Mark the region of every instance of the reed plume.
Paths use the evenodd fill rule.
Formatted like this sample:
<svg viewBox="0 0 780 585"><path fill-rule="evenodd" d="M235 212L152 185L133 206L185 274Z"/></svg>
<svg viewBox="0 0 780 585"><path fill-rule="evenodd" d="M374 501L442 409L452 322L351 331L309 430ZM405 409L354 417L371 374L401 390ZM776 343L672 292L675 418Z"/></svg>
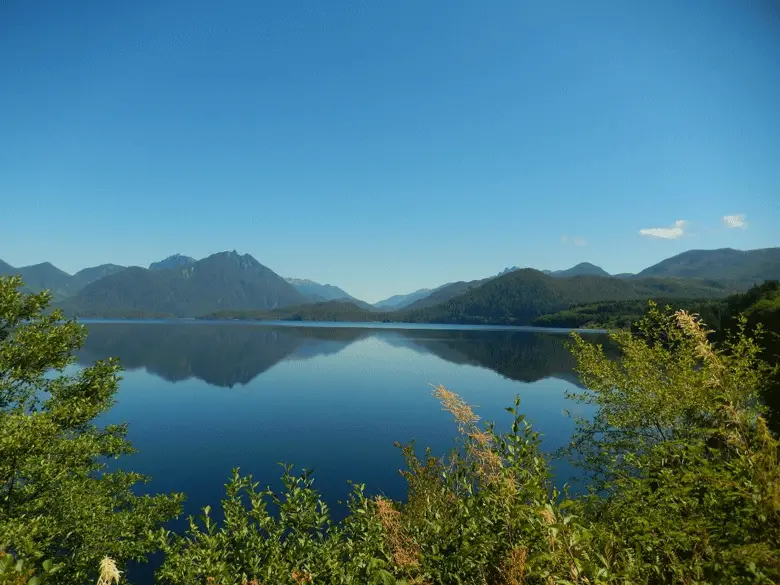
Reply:
<svg viewBox="0 0 780 585"><path fill-rule="evenodd" d="M96 585L107 585L118 584L120 579L120 572L118 569L115 561L109 557L105 557L100 563L100 575Z"/></svg>

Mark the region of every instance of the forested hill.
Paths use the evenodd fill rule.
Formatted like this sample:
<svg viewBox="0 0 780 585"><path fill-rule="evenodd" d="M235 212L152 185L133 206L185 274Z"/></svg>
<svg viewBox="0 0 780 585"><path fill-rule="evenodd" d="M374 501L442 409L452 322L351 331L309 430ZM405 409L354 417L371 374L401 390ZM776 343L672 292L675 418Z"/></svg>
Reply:
<svg viewBox="0 0 780 585"><path fill-rule="evenodd" d="M371 322L390 321L395 313L384 312L360 306L353 301L341 300L333 300L324 302L311 304L304 304L269 310L224 310L216 311L202 315L201 319L229 320L233 319L246 320L322 321L341 322Z"/></svg>
<svg viewBox="0 0 780 585"><path fill-rule="evenodd" d="M553 277L531 269L523 269L509 273L467 290L462 294L432 307L416 308L411 307L391 312L368 311L351 302L339 301L281 308L273 311L222 311L209 313L206 318L230 318L247 319L375 322L382 321L405 322L494 324L530 325L536 317L562 310L576 304L604 301L646 300L653 297L688 298L722 298L730 292L721 287L704 282L669 279L642 279L631 281L593 276L583 276L566 279Z"/></svg>
<svg viewBox="0 0 780 585"><path fill-rule="evenodd" d="M577 276L586 276L584 275L609 277L611 275L599 267L587 262L582 262L568 269L564 270L545 272L550 275L561 278L565 278Z"/></svg>
<svg viewBox="0 0 780 585"><path fill-rule="evenodd" d="M528 325L538 316L558 311L576 304L610 300L614 301L651 298L660 296L674 298L715 298L724 297L732 291L716 283L694 280L649 278L630 280L592 276L581 276L565 279L553 277L532 269L522 269L508 273L469 290L463 294L433 307L418 309L411 308L394 314L395 318L418 322L469 323L483 323Z"/></svg>
<svg viewBox="0 0 780 585"><path fill-rule="evenodd" d="M0 259L0 276L21 276L24 282L24 290L28 292L39 292L43 290L50 290L54 300L61 300L76 293L85 286L108 275L124 270L123 266L108 264L86 268L73 275L67 273L48 262L15 268Z"/></svg>
<svg viewBox="0 0 780 585"><path fill-rule="evenodd" d="M780 339L780 284L776 281L767 281L742 293L737 293L724 298L711 299L695 298L673 298L658 296L651 298L660 306L669 306L675 310L681 309L699 314L707 326L719 331L732 327L737 314L745 314L750 328L761 322L769 332L769 341ZM533 325L548 327L613 329L620 328L628 328L646 313L648 304L647 300L626 300L622 301L606 301L573 305L564 310L540 316L533 320Z"/></svg>
<svg viewBox="0 0 780 585"><path fill-rule="evenodd" d="M780 247L742 251L729 248L711 250L690 250L662 261L641 271L637 276L692 278L701 278L716 279L744 289L761 283L767 280L780 280Z"/></svg>
<svg viewBox="0 0 780 585"><path fill-rule="evenodd" d="M67 314L86 317L163 316L183 317L200 315L226 308L240 310L267 309L304 303L305 299L292 285L248 254L240 255L235 252L221 252L182 267L149 270L137 267L132 267L92 283L60 304Z"/></svg>
<svg viewBox="0 0 780 585"><path fill-rule="evenodd" d="M493 277L485 279L470 281L462 281L446 284L436 289L428 295L415 301L403 308L409 310L422 309L428 307L432 307L456 297L474 288L476 288L491 280Z"/></svg>

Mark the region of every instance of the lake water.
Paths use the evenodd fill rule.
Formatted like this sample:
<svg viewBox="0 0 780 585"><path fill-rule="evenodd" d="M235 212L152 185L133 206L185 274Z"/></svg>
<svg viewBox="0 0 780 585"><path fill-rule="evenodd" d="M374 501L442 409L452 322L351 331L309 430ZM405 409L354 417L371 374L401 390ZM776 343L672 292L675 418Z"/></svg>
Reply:
<svg viewBox="0 0 780 585"><path fill-rule="evenodd" d="M119 466L153 476L144 489L157 492L182 491L188 495L184 514L197 514L205 504L217 508L233 466L253 475L261 484L279 488L280 462L314 470L315 484L338 518L344 511L338 504L349 492L348 480L367 484L367 492L402 499L406 488L398 472L404 462L394 443L415 440L419 448L430 446L436 455L448 452L457 433L450 414L443 412L430 387L439 383L462 395L484 419L495 421L500 429L507 429L511 421L504 409L520 394L521 408L543 436L543 448L550 452L567 443L574 427L563 409L586 415L564 397L565 391L578 389L573 359L565 345L568 333L500 328L419 326L409 328L311 324L212 323L192 322L87 322L89 336L77 359L82 366L113 355L119 358L125 370L115 406L99 422L128 422L130 440L140 452L120 460ZM571 468L557 463L558 481L566 480ZM594 341L605 341L602 335L589 334Z"/></svg>

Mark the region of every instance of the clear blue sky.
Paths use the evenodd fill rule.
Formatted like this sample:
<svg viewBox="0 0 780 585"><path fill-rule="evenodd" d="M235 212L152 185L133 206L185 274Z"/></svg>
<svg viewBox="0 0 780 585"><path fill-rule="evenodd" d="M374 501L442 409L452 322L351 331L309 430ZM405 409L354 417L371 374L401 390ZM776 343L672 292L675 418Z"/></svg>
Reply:
<svg viewBox="0 0 780 585"><path fill-rule="evenodd" d="M687 249L729 247L745 249L780 245L780 7L772 0L612 2L553 1L235 2L164 1L108 2L11 0L0 4L0 257L16 267L48 260L69 272L100 263L143 265L177 252L197 257L232 248L251 255L280 274L335 284L368 301L456 280L484 277L512 265L559 269L587 260L612 272L635 271Z"/></svg>

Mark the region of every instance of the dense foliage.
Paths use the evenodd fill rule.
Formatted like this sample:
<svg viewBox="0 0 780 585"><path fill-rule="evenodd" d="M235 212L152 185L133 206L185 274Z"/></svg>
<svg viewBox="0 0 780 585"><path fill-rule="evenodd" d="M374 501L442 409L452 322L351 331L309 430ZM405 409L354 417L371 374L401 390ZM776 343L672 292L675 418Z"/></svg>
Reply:
<svg viewBox="0 0 780 585"><path fill-rule="evenodd" d="M99 361L71 376L64 371L73 361L73 352L81 346L86 330L73 321L63 321L60 313L41 315L51 298L48 292L27 295L20 292L20 278L0 278L0 556L0 584L38 572L41 579L56 569L56 584L81 584L94 581L100 560L107 555L123 563L129 560L142 560L156 548L148 532L179 513L181 495L136 497L132 487L146 478L132 472L105 472L105 460L133 452L122 425L96 426L92 421L110 407L119 382L119 365L114 361Z"/></svg>
<svg viewBox="0 0 780 585"><path fill-rule="evenodd" d="M647 309L647 300L640 300L611 301L574 305L564 310L536 317L531 324L540 327L610 329L628 329L644 315ZM675 309L695 310L707 324L719 324L722 320L727 307L725 299L701 300L703 299L663 298L653 298L658 305L665 306Z"/></svg>
<svg viewBox="0 0 780 585"><path fill-rule="evenodd" d="M745 293L734 295L726 299L722 313L719 317L719 321L712 323L720 330L730 330L738 319L739 315L744 314L747 319L749 326L755 326L760 323L768 330L776 333L770 336L769 341L776 344L777 333L780 333L780 282L773 280L754 287Z"/></svg>
<svg viewBox="0 0 780 585"><path fill-rule="evenodd" d="M179 496L136 497L131 493L136 474L100 473L99 458L129 452L121 427L96 428L90 421L108 406L117 384L117 365L101 361L70 378L63 371L84 336L80 327L58 315L41 316L48 295L21 295L18 280L4 280L0 297L0 366L3 407L0 416L0 472L3 509L0 526L0 583L93 583L101 560L108 575L118 575L110 557L120 566L159 547L166 555L157 579L170 585L351 584L476 584L780 583L780 444L767 428L758 398L774 372L761 357L760 334L748 330L749 317L735 317L731 332L716 346L695 316L651 306L633 330L610 335L620 354L614 359L604 348L573 334L572 349L585 389L571 398L596 406L594 418L580 421L568 454L587 471L594 491L577 498L552 487L548 458L540 452L538 435L521 415L519 400L508 410L512 421L507 433L481 422L471 407L442 386L433 393L454 417L460 440L450 455L419 454L413 444L399 446L404 456L408 495L403 503L365 495L364 485L353 486L347 519L334 523L308 472L297 475L285 466L283 491L277 494L236 470L227 487L220 521L207 506L184 534L173 534L158 526L178 510ZM774 311L773 301L760 311Z"/></svg>
<svg viewBox="0 0 780 585"><path fill-rule="evenodd" d="M761 357L771 365L780 365L780 283L776 281L768 281L742 294L728 298L722 311L720 322L715 322L717 330L713 336L715 340L722 340L729 332L733 332L740 322L740 316L744 316L749 328L761 326L767 331L763 339ZM762 396L769 409L767 416L771 427L776 432L780 432L780 370L777 370L769 379Z"/></svg>
<svg viewBox="0 0 780 585"><path fill-rule="evenodd" d="M742 293L738 293L718 299L653 297L654 302L662 306L668 306L673 309L683 309L695 312L700 315L703 321L720 333L716 338L723 340L726 331L733 328L739 315L743 314L748 317L748 324L752 327L762 322L770 332L767 341L772 341L780 330L778 281L767 281ZM647 300L608 301L594 303L576 304L564 310L539 316L533 320L533 324L539 326L575 328L627 329L646 313Z"/></svg>

